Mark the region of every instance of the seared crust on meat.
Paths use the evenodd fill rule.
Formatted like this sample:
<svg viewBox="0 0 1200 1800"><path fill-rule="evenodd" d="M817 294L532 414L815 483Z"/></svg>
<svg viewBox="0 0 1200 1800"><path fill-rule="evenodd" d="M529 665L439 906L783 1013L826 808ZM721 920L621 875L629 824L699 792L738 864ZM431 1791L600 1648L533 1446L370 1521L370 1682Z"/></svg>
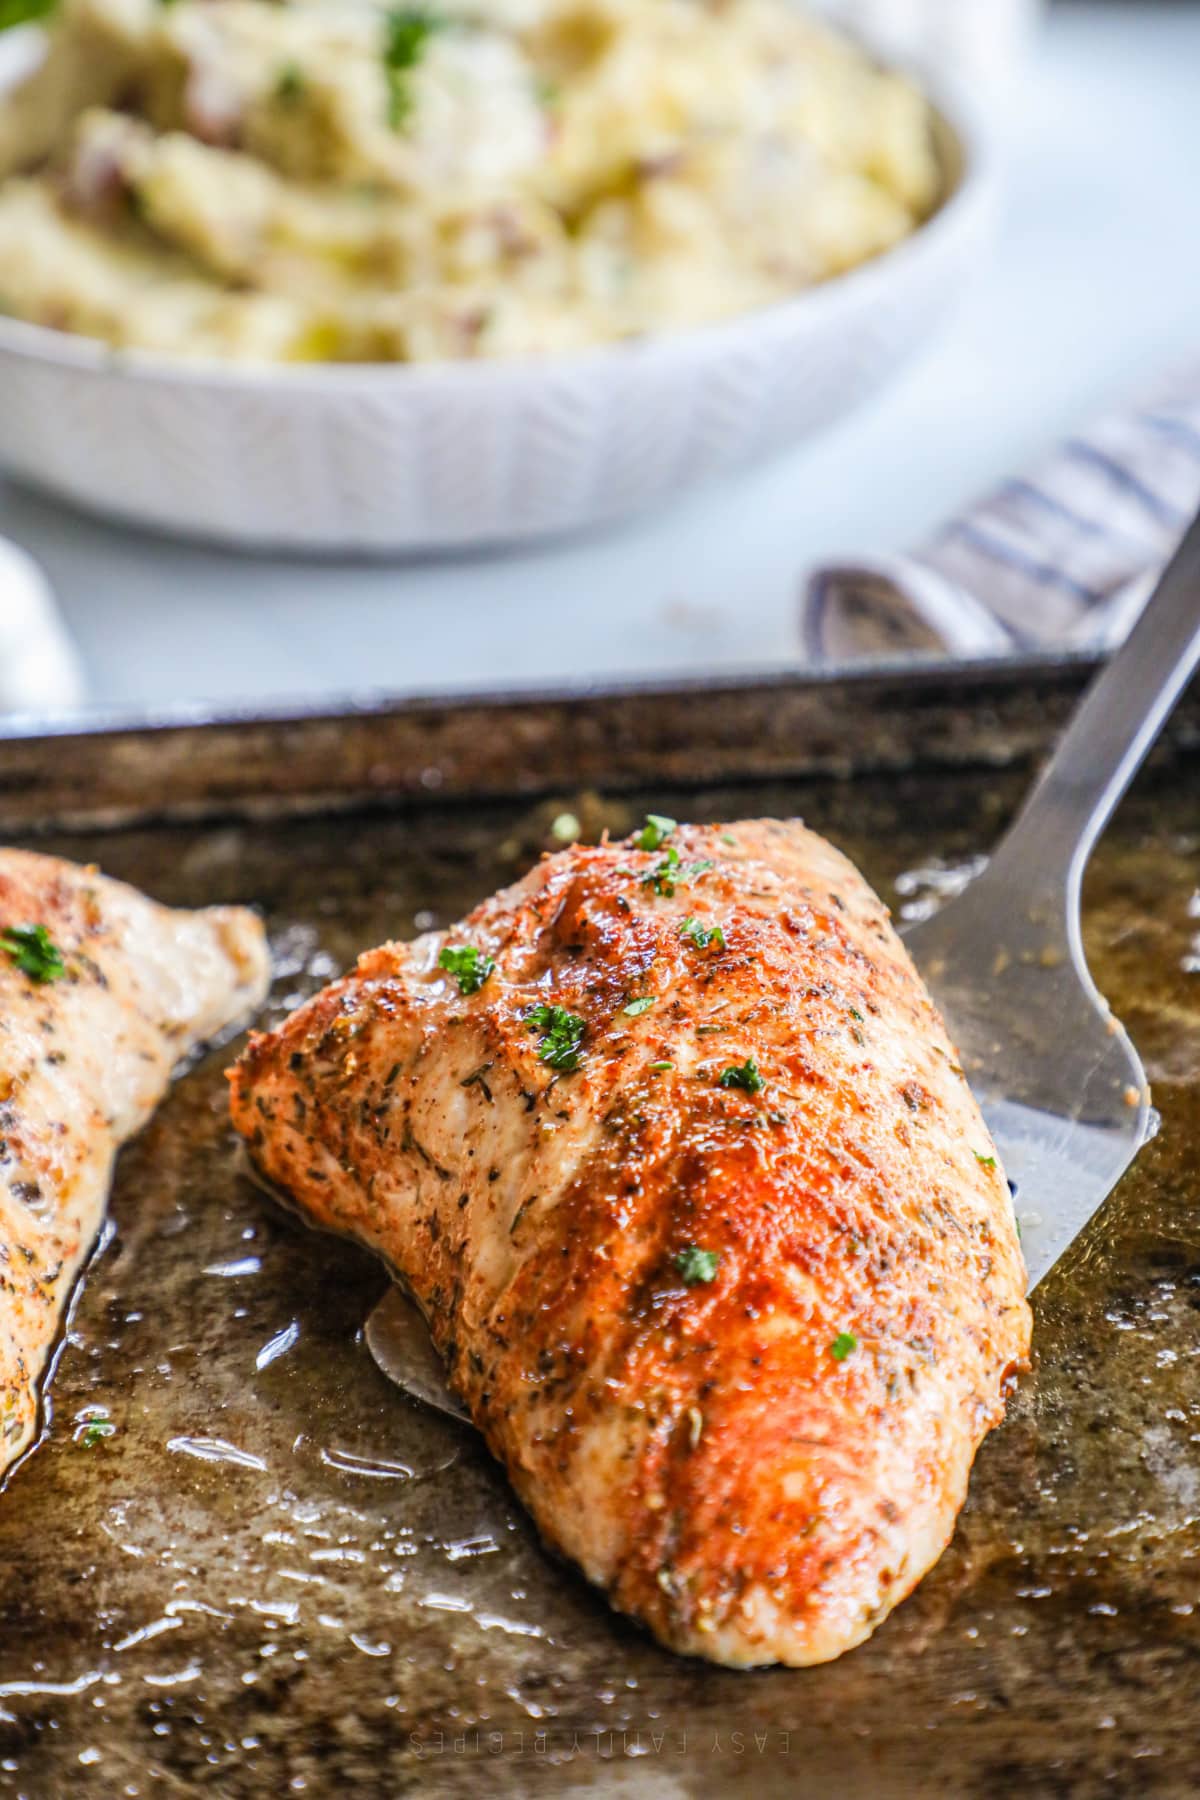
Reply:
<svg viewBox="0 0 1200 1800"><path fill-rule="evenodd" d="M34 974L21 966L20 939L0 935L0 1476L32 1440L37 1426L38 1384L80 1267L102 1222L116 1150L145 1122L165 1091L175 1064L196 1045L253 1011L265 993L270 967L262 925L240 907L191 912L168 910L119 882L59 858L0 849L0 934L40 925L54 957L28 956Z"/></svg>
<svg viewBox="0 0 1200 1800"><path fill-rule="evenodd" d="M231 1075L233 1116L264 1176L288 1191L314 1221L369 1243L399 1270L425 1312L454 1384L546 1537L669 1646L731 1665L822 1662L859 1643L929 1569L950 1538L978 1443L1003 1414L1005 1387L1028 1358L1030 1317L1010 1198L1000 1162L935 1009L877 898L847 860L798 822L679 828L663 850L580 846L547 859L453 930L373 951L271 1035L256 1037ZM585 1024L576 1070L549 1066L545 1004L560 1006ZM473 994L438 965L446 945L486 951L496 968Z"/></svg>

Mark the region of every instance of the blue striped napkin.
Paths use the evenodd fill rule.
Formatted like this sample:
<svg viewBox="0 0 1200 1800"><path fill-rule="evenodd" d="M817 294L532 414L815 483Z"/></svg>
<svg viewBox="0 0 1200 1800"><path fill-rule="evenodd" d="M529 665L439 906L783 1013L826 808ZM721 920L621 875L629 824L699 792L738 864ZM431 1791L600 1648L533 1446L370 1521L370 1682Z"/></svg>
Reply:
<svg viewBox="0 0 1200 1800"><path fill-rule="evenodd" d="M1200 504L1200 364L1175 373L1128 407L1068 439L1050 459L1025 478L1011 480L911 555L869 557L820 566L808 578L801 598L801 630L811 660L837 663L909 655L987 656L1067 649L1104 651L1123 639Z"/></svg>

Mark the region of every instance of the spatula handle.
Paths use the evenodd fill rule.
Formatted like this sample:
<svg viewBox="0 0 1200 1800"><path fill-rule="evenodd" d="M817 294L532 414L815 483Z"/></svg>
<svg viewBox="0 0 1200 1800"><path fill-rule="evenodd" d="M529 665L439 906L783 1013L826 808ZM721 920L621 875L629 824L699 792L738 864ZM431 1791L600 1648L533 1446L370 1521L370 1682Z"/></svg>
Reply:
<svg viewBox="0 0 1200 1800"><path fill-rule="evenodd" d="M1151 749L1200 662L1200 515L1194 520L1134 628L1094 682L995 857L994 863L1021 862L1027 875L1036 871L1041 888L1060 884L1075 898L1090 852L1136 772Z"/></svg>

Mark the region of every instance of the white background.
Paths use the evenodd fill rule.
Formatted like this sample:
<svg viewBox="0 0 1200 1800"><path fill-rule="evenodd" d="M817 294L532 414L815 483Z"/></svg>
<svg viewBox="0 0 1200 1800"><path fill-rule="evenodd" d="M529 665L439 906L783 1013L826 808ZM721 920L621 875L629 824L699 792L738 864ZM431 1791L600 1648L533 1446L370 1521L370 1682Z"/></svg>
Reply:
<svg viewBox="0 0 1200 1800"><path fill-rule="evenodd" d="M628 528L513 556L381 565L246 558L165 542L95 522L0 484L0 529L37 554L49 572L83 655L91 705L151 711L186 702L232 703L586 682L622 676L795 665L799 658L795 597L804 566L829 553L898 547L918 539L951 509L1040 453L1058 434L1173 358L1200 354L1200 5L1128 2L1054 9L1034 63L1010 99L1001 131L1008 176L1006 210L993 261L941 344L871 408L816 445Z"/></svg>

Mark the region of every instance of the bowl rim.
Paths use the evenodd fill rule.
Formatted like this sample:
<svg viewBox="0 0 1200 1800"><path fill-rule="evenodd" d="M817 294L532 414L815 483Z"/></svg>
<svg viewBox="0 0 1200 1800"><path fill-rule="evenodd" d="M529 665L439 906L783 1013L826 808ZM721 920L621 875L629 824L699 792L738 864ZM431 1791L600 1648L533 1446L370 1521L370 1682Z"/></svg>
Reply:
<svg viewBox="0 0 1200 1800"><path fill-rule="evenodd" d="M748 334L787 334L802 323L817 329L855 300L867 304L876 291L888 289L904 272L921 266L989 209L997 184L995 143L980 107L957 85L918 71L913 75L933 108L937 125L958 165L952 189L928 218L896 245L848 271L784 298L707 324L652 332L644 336L557 353L531 353L506 358L420 362L243 363L112 346L105 341L0 314L0 355L90 376L114 377L135 384L168 384L221 391L311 395L451 393L459 390L495 392L527 384L531 376L616 375L642 364L710 364Z"/></svg>

